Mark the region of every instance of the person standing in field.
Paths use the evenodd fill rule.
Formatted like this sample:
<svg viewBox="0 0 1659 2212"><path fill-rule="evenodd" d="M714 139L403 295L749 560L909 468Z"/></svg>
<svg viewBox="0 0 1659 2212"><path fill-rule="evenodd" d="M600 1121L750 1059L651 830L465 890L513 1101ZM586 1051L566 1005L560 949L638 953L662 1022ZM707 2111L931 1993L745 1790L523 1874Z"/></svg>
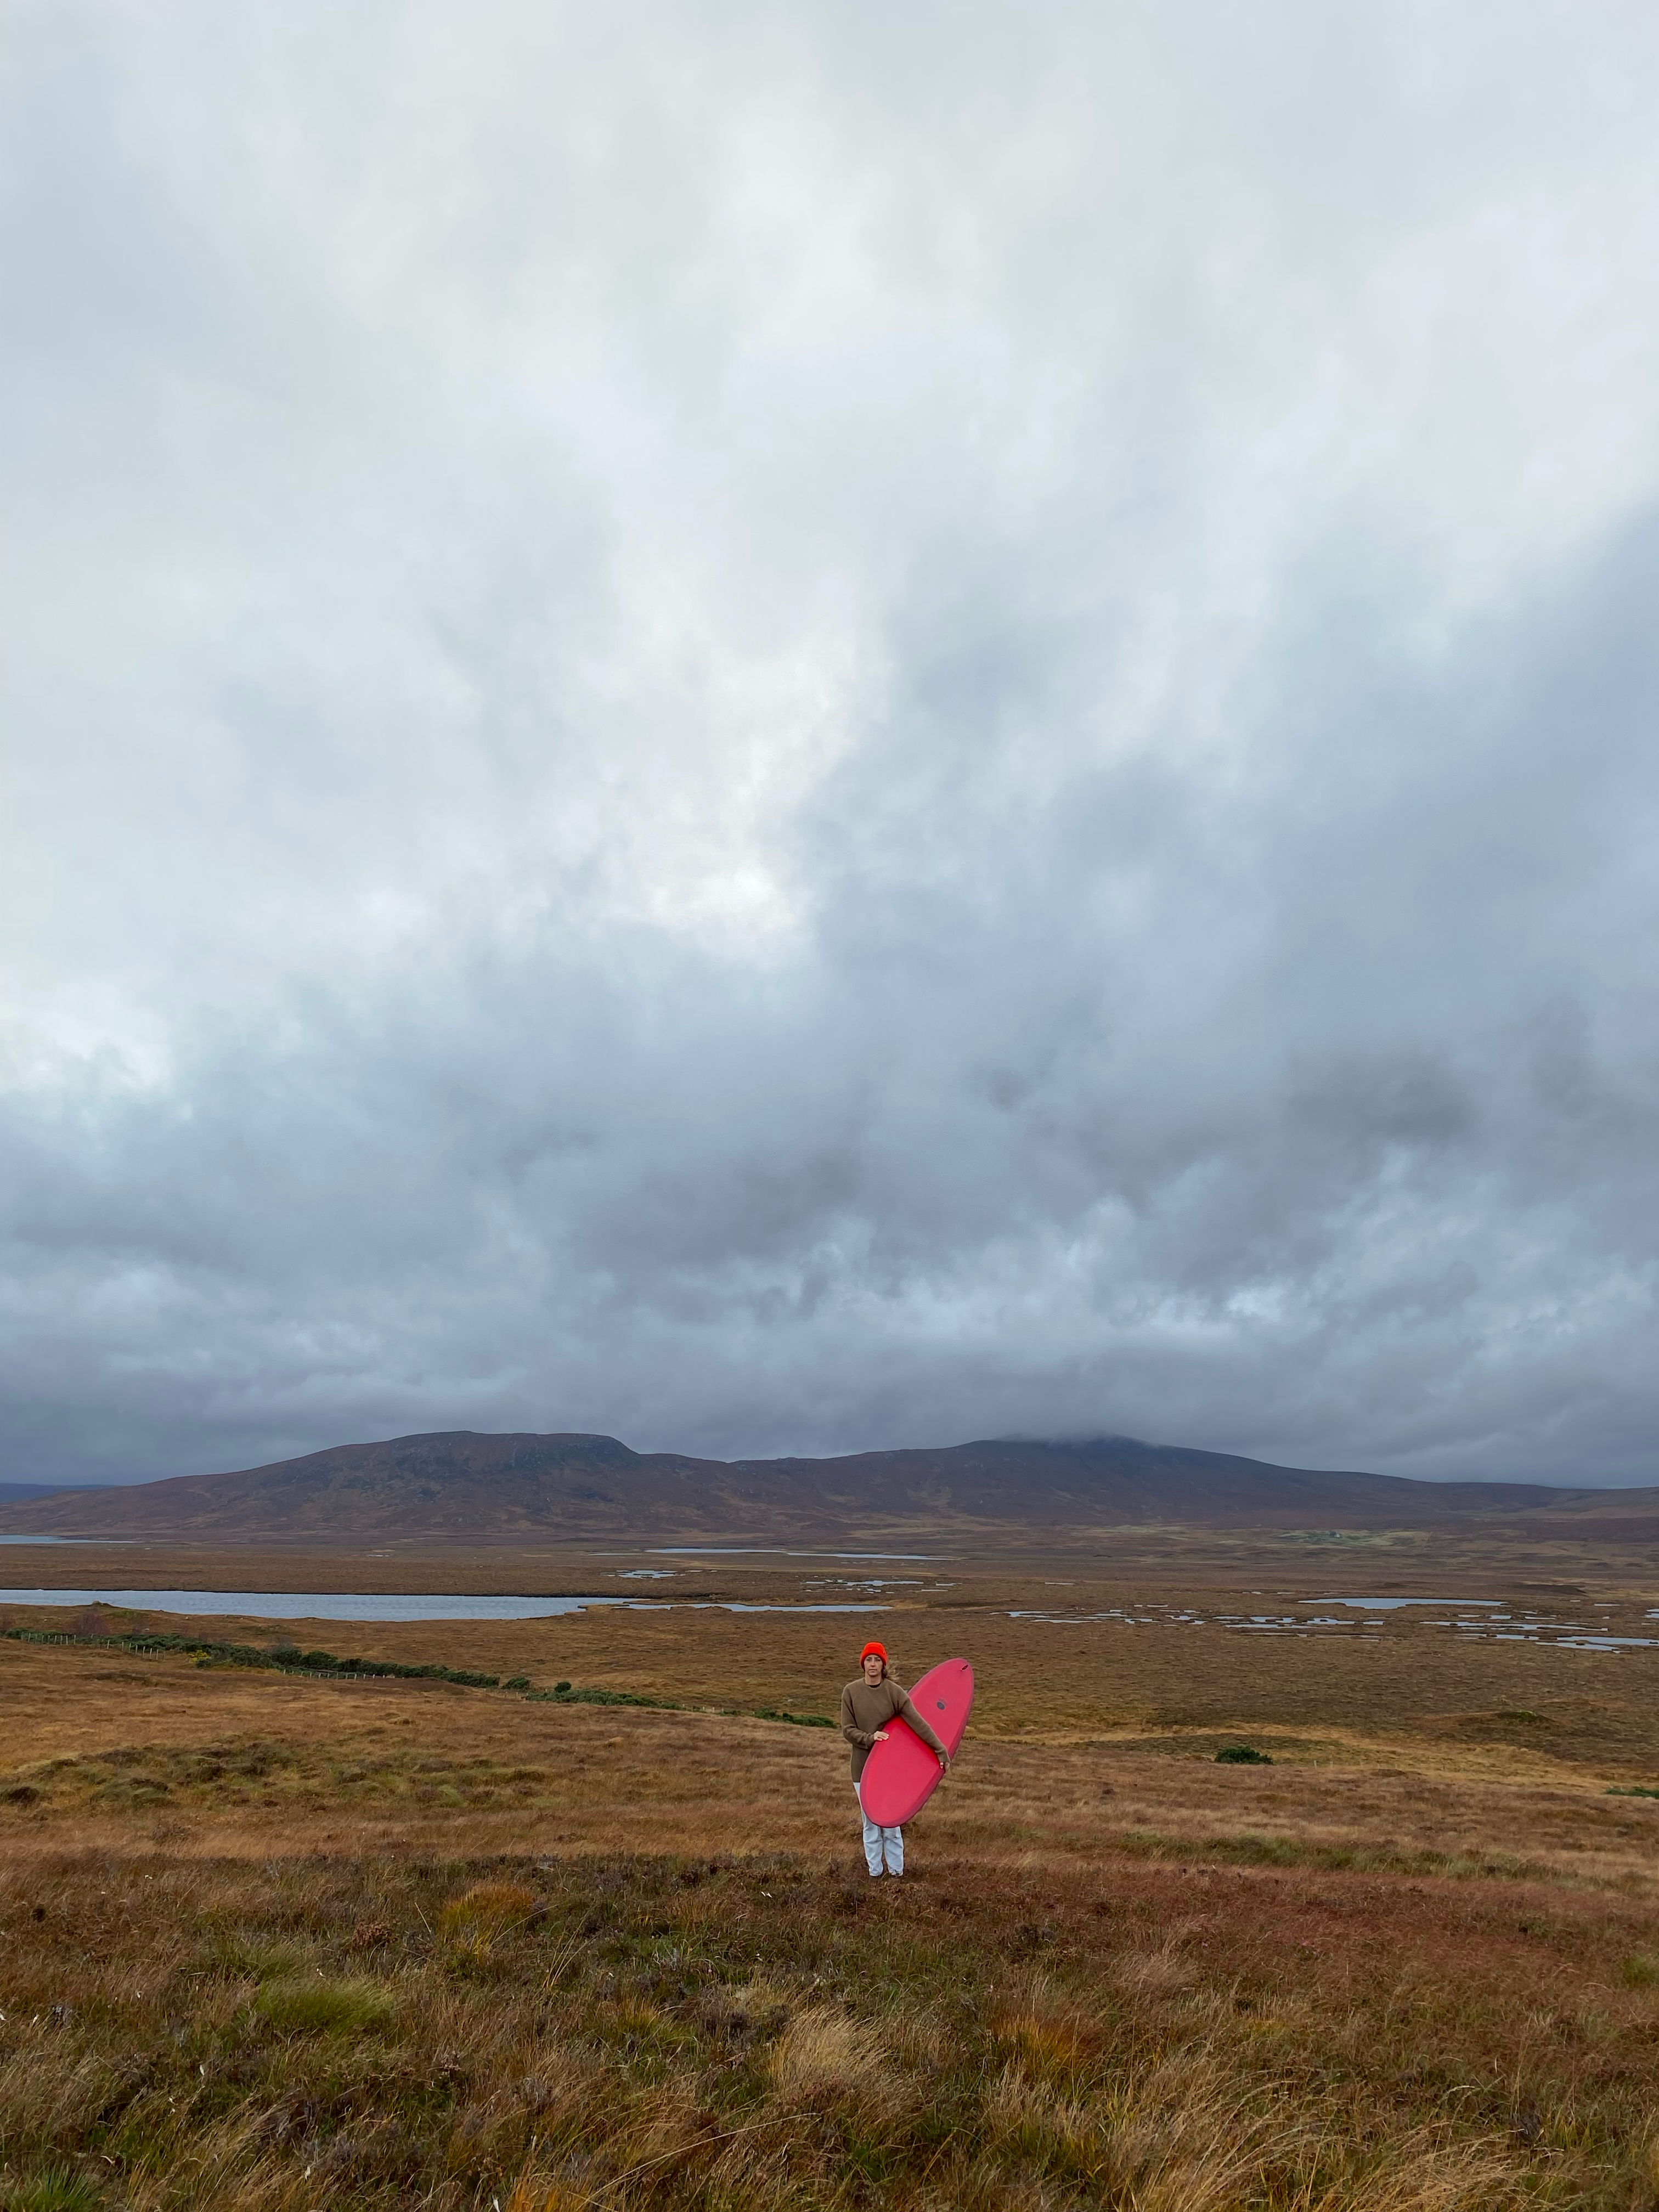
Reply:
<svg viewBox="0 0 1659 2212"><path fill-rule="evenodd" d="M914 1705L908 1692L890 1674L886 1650L880 1642L867 1642L860 1656L860 1675L842 1690L839 1728L851 1748L851 1778L857 1794L866 1761L875 1745L887 1739L887 1723L901 1717L936 1754L942 1767L949 1771L950 1755L934 1730ZM872 1879L886 1875L896 1878L903 1874L903 1838L900 1826L881 1827L863 1815L863 1833L866 1867Z"/></svg>

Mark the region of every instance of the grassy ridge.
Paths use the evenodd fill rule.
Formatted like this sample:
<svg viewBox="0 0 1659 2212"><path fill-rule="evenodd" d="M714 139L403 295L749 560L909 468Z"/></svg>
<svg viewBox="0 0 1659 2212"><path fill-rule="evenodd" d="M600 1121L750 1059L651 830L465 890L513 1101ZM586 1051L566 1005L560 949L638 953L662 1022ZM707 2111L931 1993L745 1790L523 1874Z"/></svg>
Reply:
<svg viewBox="0 0 1659 2212"><path fill-rule="evenodd" d="M161 1632L118 1636L14 1627L0 1628L0 1635L12 1641L35 1644L87 1646L138 1656L182 1656L199 1665L264 1670L315 1678L443 1681L459 1686L516 1691L535 1702L625 1706L665 1711L699 1710L674 1700L561 1681L548 1691L533 1689L526 1675L503 1676L435 1662L411 1663L333 1654L319 1649L301 1651L297 1645L260 1646ZM769 1706L750 1709L724 1708L726 1713L812 1728L833 1728L836 1723L824 1716L799 1714Z"/></svg>
<svg viewBox="0 0 1659 2212"><path fill-rule="evenodd" d="M32 1644L90 1646L137 1656L179 1655L191 1657L198 1663L313 1675L357 1676L368 1679L435 1680L471 1687L495 1688L503 1686L500 1675L435 1663L417 1664L335 1655L322 1650L301 1650L297 1644L263 1646L205 1639L184 1634L160 1632L117 1636L13 1627L0 1630L9 1640ZM506 1687L527 1688L526 1678L508 1678Z"/></svg>

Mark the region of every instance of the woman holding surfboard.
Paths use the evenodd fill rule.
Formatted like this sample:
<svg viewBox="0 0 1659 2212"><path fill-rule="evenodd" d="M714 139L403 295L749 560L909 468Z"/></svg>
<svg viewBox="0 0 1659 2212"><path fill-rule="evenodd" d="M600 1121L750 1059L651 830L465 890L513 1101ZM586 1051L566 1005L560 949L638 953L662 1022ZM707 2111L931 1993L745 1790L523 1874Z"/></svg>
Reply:
<svg viewBox="0 0 1659 2212"><path fill-rule="evenodd" d="M903 1721L935 1755L941 1772L949 1767L951 1753L925 1717L917 1710L909 1694L890 1674L884 1645L874 1641L866 1644L860 1656L860 1676L843 1688L841 1702L840 1729L850 1747L852 1781L860 1798L866 1865L872 1879L884 1874L897 1878L903 1873L903 1844L902 1825L882 1825L866 1810L860 1785L866 1766L874 1748L892 1740L888 1723Z"/></svg>

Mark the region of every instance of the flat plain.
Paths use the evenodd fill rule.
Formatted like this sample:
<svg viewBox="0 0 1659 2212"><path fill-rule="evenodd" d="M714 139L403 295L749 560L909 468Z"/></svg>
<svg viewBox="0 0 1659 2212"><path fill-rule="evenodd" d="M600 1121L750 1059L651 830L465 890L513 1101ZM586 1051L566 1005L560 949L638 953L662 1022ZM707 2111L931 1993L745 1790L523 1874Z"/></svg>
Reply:
<svg viewBox="0 0 1659 2212"><path fill-rule="evenodd" d="M1640 1547L1167 1532L1052 1552L908 1559L681 1557L621 1546L455 1554L7 1547L4 1580L20 1586L536 1591L647 1600L534 1620L380 1623L211 1619L7 1606L0 1644L0 2203L152 2207L1114 2206L1139 2211L1659 2203L1659 1651L1656 1577ZM872 1632L909 1679L951 1652L975 1664L981 1694L956 1770L910 1831L902 1884L865 1876L844 1746L823 1722ZM313 1650L524 1679L534 1692L295 1670ZM289 1653L281 1666L131 1648L147 1628Z"/></svg>

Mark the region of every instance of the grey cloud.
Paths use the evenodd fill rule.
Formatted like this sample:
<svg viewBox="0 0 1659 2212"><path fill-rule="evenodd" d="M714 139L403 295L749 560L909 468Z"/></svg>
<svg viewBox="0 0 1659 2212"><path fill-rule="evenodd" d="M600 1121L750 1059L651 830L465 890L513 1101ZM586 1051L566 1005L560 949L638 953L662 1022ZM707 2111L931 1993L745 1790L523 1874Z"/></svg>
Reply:
<svg viewBox="0 0 1659 2212"><path fill-rule="evenodd" d="M1650 325L1620 318L1617 255L1583 295L1492 248L1546 198L1601 207L1645 172L1642 136L1535 10L1503 11L1504 39L1381 25L1361 10L1269 10L1252 54L1223 9L1194 46L1156 13L939 16L648 11L626 39L571 12L495 8L460 35L442 10L295 15L268 50L222 26L191 60L182 9L152 54L112 13L33 18L30 84L102 72L111 118L88 147L45 129L11 157L52 216L29 266L64 312L30 319L21 367L52 435L9 462L38 552L15 579L17 1062L8 1098L10 1474L148 1476L427 1426L591 1428L723 1455L1103 1429L1401 1473L1655 1480L1655 596L1659 563ZM1556 283L1566 334L1543 365L1507 341ZM106 303L85 237L115 238L131 281ZM1490 345L1458 319L1474 271L1494 286ZM1633 26L1626 67L1659 70Z"/></svg>

